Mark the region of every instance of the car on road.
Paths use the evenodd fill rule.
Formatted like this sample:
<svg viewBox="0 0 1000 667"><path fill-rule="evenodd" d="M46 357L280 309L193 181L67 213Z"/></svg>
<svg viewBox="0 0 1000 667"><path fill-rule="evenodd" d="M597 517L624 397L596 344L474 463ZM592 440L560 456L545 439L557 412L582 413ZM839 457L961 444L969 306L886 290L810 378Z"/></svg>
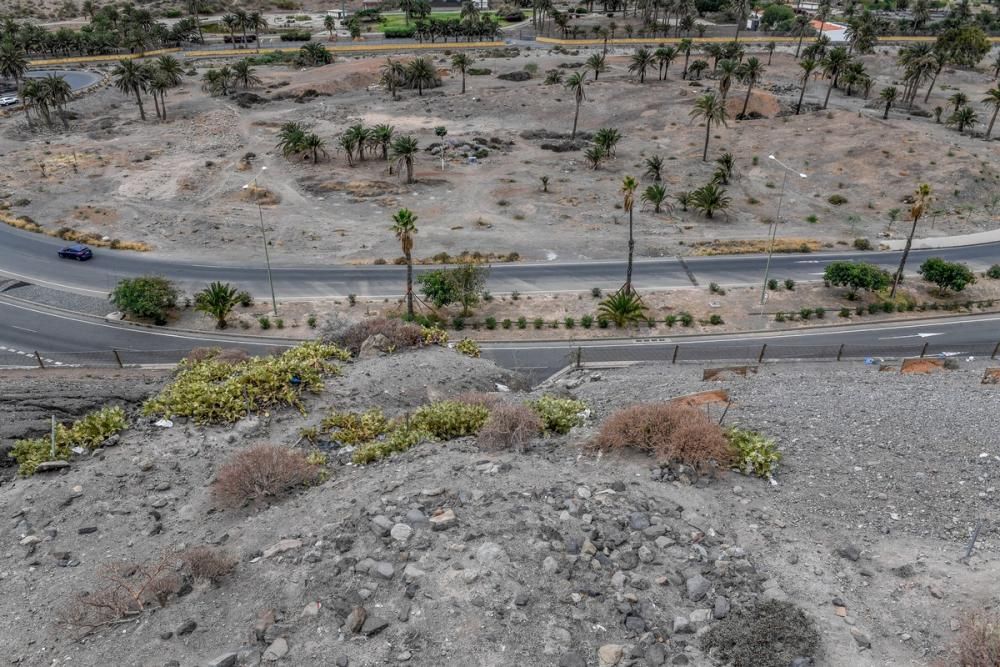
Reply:
<svg viewBox="0 0 1000 667"><path fill-rule="evenodd" d="M58 253L59 257L84 261L91 259L94 256L92 250L87 246L80 244L74 244L61 249Z"/></svg>
<svg viewBox="0 0 1000 667"><path fill-rule="evenodd" d="M17 96L0 96L0 107L12 106L18 104L19 100Z"/></svg>

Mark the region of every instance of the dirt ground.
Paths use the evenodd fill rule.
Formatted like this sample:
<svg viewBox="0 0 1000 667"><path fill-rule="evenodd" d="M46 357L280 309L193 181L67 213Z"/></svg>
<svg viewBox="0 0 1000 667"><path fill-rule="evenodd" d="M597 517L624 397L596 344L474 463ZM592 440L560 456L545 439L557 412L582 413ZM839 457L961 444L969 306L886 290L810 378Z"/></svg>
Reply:
<svg viewBox="0 0 1000 667"><path fill-rule="evenodd" d="M253 443L296 444L300 427L317 424L326 411L379 407L393 415L467 389L492 390L498 381L515 389L501 398L520 401L515 376L440 348L353 363L306 404L307 415L281 409L225 427L198 427L180 420L166 429L136 417L117 445L77 459L65 471L0 482L3 597L0 646L11 663L193 667L207 664L496 666L717 664L701 640L721 619L765 600L790 601L814 623L821 642L813 664L836 667L927 665L944 656L966 612L996 605L997 527L987 522L969 562L960 561L973 526L995 506L997 387L979 384L983 366L961 362L958 369L921 376L882 372L860 364L768 365L752 376L704 383L699 366L649 366L573 374L546 391L576 394L592 411L584 424L566 435L534 440L524 453L480 449L473 439L418 446L379 465L344 465L348 452L331 450L328 480L285 499L236 510L220 508L210 490L215 471L228 456ZM725 421L773 436L784 456L774 483L733 473L716 480L671 473L641 455L597 455L585 445L611 411L634 402L639 385L645 401L662 400L705 389L727 389L733 401ZM75 592L96 591L100 566L119 559L148 562L169 551L202 544L225 550L238 559L235 571L217 584L195 582L157 608L77 640L57 622L57 612ZM50 396L35 378L4 375L4 387ZM455 512L455 522L432 529L427 519L442 510ZM52 377L53 402L73 378ZM350 632L358 607L367 611L359 634Z"/></svg>
<svg viewBox="0 0 1000 667"><path fill-rule="evenodd" d="M168 122L139 121L135 103L111 88L74 102L70 130L28 132L21 116L0 119L0 149L8 166L0 176L0 193L15 215L26 215L47 228L66 226L153 245L155 253L177 257L239 259L257 244L257 212L241 189L254 178L279 201L263 210L276 259L285 262L392 260L401 253L389 230L391 214L405 205L418 215L415 255L426 258L442 251L517 252L524 259L580 259L618 257L619 228L625 221L619 192L622 175L634 174L645 188L643 159L656 154L665 158L664 180L670 193L694 189L709 180L714 165L700 162L704 129L688 117L695 97L714 81L681 82L682 63L675 62L662 83L652 71L643 85L629 79L627 49L609 53L610 71L588 85L580 114L581 132L616 126L624 135L615 158L592 171L578 151L559 153L540 147L560 140L525 139L525 133L569 133L574 105L564 87L543 85L544 72L562 65L568 73L588 56L524 49L513 59L480 56L476 66L494 70L490 76L468 76L465 96L446 56L434 55L445 85L420 96L407 90L396 103L375 84L382 58L348 58L319 69L257 68L265 86L252 92L267 101L243 109L234 98L208 98L198 81L207 63L167 97ZM735 121L712 131L710 158L728 150L736 156L739 178L728 188L731 210L710 220L675 205L657 215L636 203L637 255L651 258L689 252L692 244L719 239L761 239L775 215L784 172L766 157L771 153L809 177L788 179L783 199L779 236L812 239L825 244L905 234L905 199L919 182L929 182L936 199L919 235L961 234L996 227L999 170L991 144L896 109L886 121L861 98L832 93L829 111L789 115L796 98L797 65L788 53L778 50L751 105L769 118ZM398 133L414 134L423 149L438 141L433 128L445 125L448 140L489 150L473 165L453 149L442 172L439 159L422 150L416 161L416 184L405 185L374 157L351 168L335 145L338 134L358 121L394 124ZM274 137L281 122L301 121L325 139L330 156L317 164L278 156ZM947 104L945 98L959 89L977 100L991 83L984 72L945 71L926 108ZM863 58L878 90L898 77L891 48ZM495 75L537 66L533 80L510 83ZM805 102L821 101L827 82L811 81ZM736 85L731 94L731 112L741 100L745 89ZM900 220L890 227L890 210L900 209ZM549 192L541 192L542 175L550 177ZM837 206L827 201L835 194L847 200ZM241 159L248 153L256 154L249 167Z"/></svg>

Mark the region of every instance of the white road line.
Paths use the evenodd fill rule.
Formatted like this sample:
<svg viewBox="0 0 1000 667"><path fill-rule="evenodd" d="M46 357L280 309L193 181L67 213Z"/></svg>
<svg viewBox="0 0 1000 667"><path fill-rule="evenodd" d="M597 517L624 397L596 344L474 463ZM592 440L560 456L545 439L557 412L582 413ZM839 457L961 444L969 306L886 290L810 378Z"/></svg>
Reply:
<svg viewBox="0 0 1000 667"><path fill-rule="evenodd" d="M32 333L39 333L35 330L30 329L23 327L22 327L15 325L11 325L12 328Z"/></svg>

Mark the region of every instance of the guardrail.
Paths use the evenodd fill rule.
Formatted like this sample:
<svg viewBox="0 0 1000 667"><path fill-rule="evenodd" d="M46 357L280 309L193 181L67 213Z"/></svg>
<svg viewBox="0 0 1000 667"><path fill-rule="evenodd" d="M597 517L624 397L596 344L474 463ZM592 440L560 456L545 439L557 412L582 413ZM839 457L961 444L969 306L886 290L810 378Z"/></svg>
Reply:
<svg viewBox="0 0 1000 667"><path fill-rule="evenodd" d="M144 350L116 349L95 351L61 352L0 349L0 368L32 368L39 369L62 368L128 368L170 365L175 365L191 353L191 348L167 350ZM287 351L287 346L277 346L270 347L255 347L255 354L262 355ZM238 346L238 342L234 342L233 346Z"/></svg>

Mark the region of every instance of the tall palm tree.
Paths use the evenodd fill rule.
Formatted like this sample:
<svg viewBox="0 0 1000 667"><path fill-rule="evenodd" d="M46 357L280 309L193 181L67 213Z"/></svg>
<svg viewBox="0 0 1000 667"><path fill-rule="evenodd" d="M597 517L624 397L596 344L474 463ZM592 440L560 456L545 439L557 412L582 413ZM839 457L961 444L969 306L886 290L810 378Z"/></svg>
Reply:
<svg viewBox="0 0 1000 667"><path fill-rule="evenodd" d="M66 114L66 106L72 98L72 88L64 77L50 74L41 81L45 90L45 96L48 102L53 105L58 112L64 128L68 128L68 122Z"/></svg>
<svg viewBox="0 0 1000 667"><path fill-rule="evenodd" d="M587 60L584 67L594 73L594 80L597 81L600 73L607 71L606 60L605 54L601 53L593 53Z"/></svg>
<svg viewBox="0 0 1000 667"><path fill-rule="evenodd" d="M239 291L228 283L214 282L195 295L195 309L216 318L216 327L223 330L227 325L226 319L233 309L240 301Z"/></svg>
<svg viewBox="0 0 1000 667"><path fill-rule="evenodd" d="M693 45L693 41L688 38L682 38L678 45L678 51L684 54L685 57L684 62L684 68L682 74L682 79L687 79L689 60Z"/></svg>
<svg viewBox="0 0 1000 667"><path fill-rule="evenodd" d="M767 66L771 66L773 53L776 48L776 41L771 41L766 43L764 47L768 54L768 59Z"/></svg>
<svg viewBox="0 0 1000 667"><path fill-rule="evenodd" d="M707 161L707 153L711 131L713 125L727 126L728 118L724 101L715 92L708 92L698 98L689 114L694 119L704 119L706 130L703 157L703 161Z"/></svg>
<svg viewBox="0 0 1000 667"><path fill-rule="evenodd" d="M795 54L795 59L799 59L800 52L806 29L809 27L810 21L809 16L802 14L796 15L795 22L796 30L799 37Z"/></svg>
<svg viewBox="0 0 1000 667"><path fill-rule="evenodd" d="M220 20L230 34L230 41L235 44L235 33L240 27L240 22L238 17L234 14L226 14Z"/></svg>
<svg viewBox="0 0 1000 667"><path fill-rule="evenodd" d="M1000 86L987 91L986 96L982 101L982 103L993 107L993 111L985 136L985 140L989 141L996 120L1000 111Z"/></svg>
<svg viewBox="0 0 1000 667"><path fill-rule="evenodd" d="M418 151L418 142L413 136L403 136L395 139L391 146L392 159L396 162L397 169L402 173L401 167L405 167L406 171L406 183L413 183L413 172L414 158Z"/></svg>
<svg viewBox="0 0 1000 667"><path fill-rule="evenodd" d="M719 62L718 72L719 90L723 101L725 101L734 80L736 78L739 65L735 60L726 59Z"/></svg>
<svg viewBox="0 0 1000 667"><path fill-rule="evenodd" d="M659 69L659 79L665 81L670 64L677 58L678 51L674 46L659 47L654 53L655 58Z"/></svg>
<svg viewBox="0 0 1000 667"><path fill-rule="evenodd" d="M818 66L818 62L811 58L804 58L799 64L802 70L801 79L801 86L800 97L797 104L795 114L799 116L802 104L808 81L812 74Z"/></svg>
<svg viewBox="0 0 1000 667"><path fill-rule="evenodd" d="M885 107L883 115L883 120L887 119L890 110L898 95L898 89L894 86L889 86L881 90L879 95L881 100L885 102Z"/></svg>
<svg viewBox="0 0 1000 667"><path fill-rule="evenodd" d="M165 107L161 108L160 99L171 86L165 76L154 68L151 70L151 76L147 88L154 101L155 110L158 118L164 120L166 119L165 111Z"/></svg>
<svg viewBox="0 0 1000 667"><path fill-rule="evenodd" d="M700 80L703 72L710 67L707 61L701 59L697 59L691 63L689 67L689 71L694 79Z"/></svg>
<svg viewBox="0 0 1000 667"><path fill-rule="evenodd" d="M831 79L824 100L823 109L827 108L831 92L838 82L840 74L842 73L850 61L850 57L844 47L836 47L828 52L822 62L822 66L824 74Z"/></svg>
<svg viewBox="0 0 1000 667"><path fill-rule="evenodd" d="M253 11L249 13L246 23L248 28L253 32L255 44L259 45L259 38L260 32L268 27L268 22L261 12L257 11Z"/></svg>
<svg viewBox="0 0 1000 667"><path fill-rule="evenodd" d="M393 223L392 230L395 235L396 239L400 241L403 254L407 264L406 285L407 314L409 319L414 318L413 297L413 266L412 259L413 237L418 231L415 225L418 218L409 209L403 208L392 216Z"/></svg>
<svg viewBox="0 0 1000 667"><path fill-rule="evenodd" d="M125 94L134 94L140 111L141 121L146 119L145 113L142 101L142 93L146 91L149 81L149 70L132 59L121 59L112 72L115 87Z"/></svg>
<svg viewBox="0 0 1000 667"><path fill-rule="evenodd" d="M576 71L571 74L564 85L574 96L575 102L575 112L571 136L571 140L575 139L577 129L579 113L581 104L585 99L586 72L582 72Z"/></svg>
<svg viewBox="0 0 1000 667"><path fill-rule="evenodd" d="M467 70L475 61L473 57L465 53L458 53L452 56L452 66L460 71L462 79L461 94L466 93L466 74Z"/></svg>
<svg viewBox="0 0 1000 667"><path fill-rule="evenodd" d="M250 19L247 11L239 7L238 7L233 10L233 14L236 19L236 26L241 30L242 36L242 48L246 48L247 38L247 32L250 27Z"/></svg>
<svg viewBox="0 0 1000 667"><path fill-rule="evenodd" d="M631 63L629 66L628 71L639 76L640 83L644 83L645 75L648 68L654 65L655 59L654 54L644 47L640 47L631 57Z"/></svg>
<svg viewBox="0 0 1000 667"><path fill-rule="evenodd" d="M911 247L918 221L923 215L927 207L931 200L931 190L929 184L920 184L914 194L914 202L911 206L910 211L912 226L906 242L899 267L894 277L892 287L890 293L890 300L894 298L898 285L902 278L905 266Z"/></svg>
<svg viewBox="0 0 1000 667"><path fill-rule="evenodd" d="M623 196L623 209L629 214L629 226L628 253L626 275L625 283L620 291L626 294L633 294L632 279L633 256L634 250L633 223L634 193L638 186L638 182L631 176L626 175L623 179L621 193Z"/></svg>
<svg viewBox="0 0 1000 667"><path fill-rule="evenodd" d="M258 86L262 83L261 79L255 75L255 69L251 66L251 62L247 58L239 61L232 66L232 70L234 82L245 89Z"/></svg>
<svg viewBox="0 0 1000 667"><path fill-rule="evenodd" d="M26 52L22 46L14 41L12 37L9 36L4 38L0 45L0 77L13 79L16 88L20 88L20 84L28 68L29 62Z"/></svg>
<svg viewBox="0 0 1000 667"><path fill-rule="evenodd" d="M654 213L660 213L662 205L666 200L668 196L667 192L664 186L660 183L656 183L647 187L644 191L641 198L645 202L654 205Z"/></svg>
<svg viewBox="0 0 1000 667"><path fill-rule="evenodd" d="M406 70L404 65L398 61L394 61L391 57L387 57L385 62L380 69L382 82L389 90L393 100L398 99L397 91L399 86L403 83L406 75Z"/></svg>
<svg viewBox="0 0 1000 667"><path fill-rule="evenodd" d="M747 90L740 116L745 118L749 101L753 87L762 79L765 69L763 64L755 57L750 57L741 65L737 72L738 76L743 83L747 85Z"/></svg>
<svg viewBox="0 0 1000 667"><path fill-rule="evenodd" d="M334 16L327 14L324 18L324 28L328 31L329 35L328 41L335 41L336 20Z"/></svg>
<svg viewBox="0 0 1000 667"><path fill-rule="evenodd" d="M422 96L422 92L425 86L433 85L436 79L436 71L430 60L424 57L417 57L406 65L406 73L407 79L410 85L417 87L419 96Z"/></svg>

